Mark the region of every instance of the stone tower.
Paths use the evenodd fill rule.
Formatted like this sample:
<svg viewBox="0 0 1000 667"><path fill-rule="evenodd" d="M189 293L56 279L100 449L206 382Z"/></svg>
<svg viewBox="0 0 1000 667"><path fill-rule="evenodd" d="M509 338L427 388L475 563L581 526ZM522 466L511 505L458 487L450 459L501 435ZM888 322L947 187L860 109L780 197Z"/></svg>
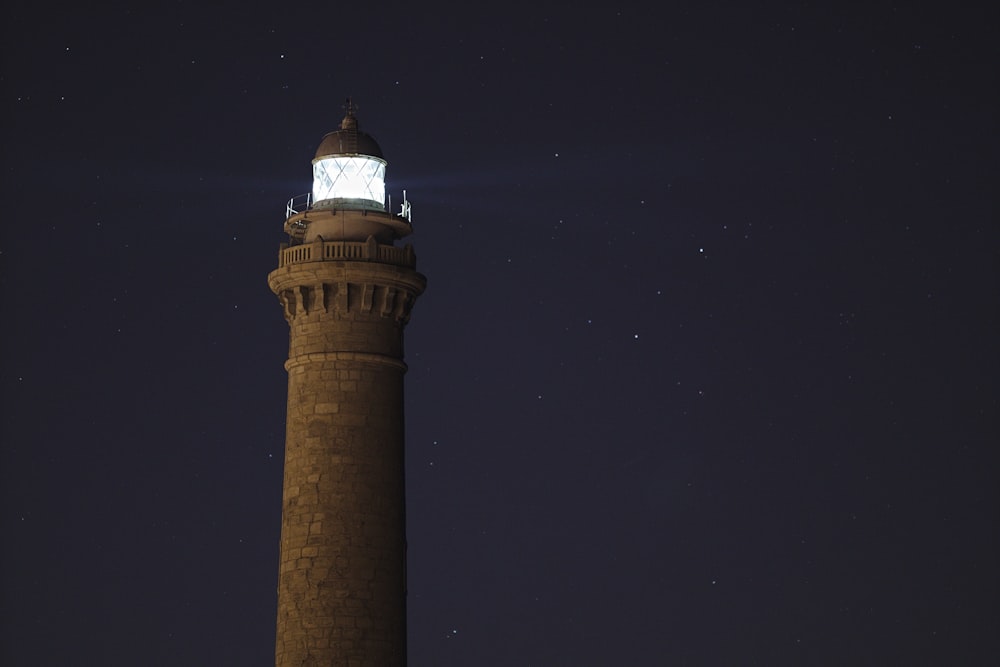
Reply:
<svg viewBox="0 0 1000 667"><path fill-rule="evenodd" d="M414 303L425 287L426 279L416 271L412 246L396 247L392 242L411 233L409 204L404 197L398 216L387 209L384 180L386 162L375 139L359 130L351 102L339 129L324 136L313 161L313 191L289 202L285 225L291 243L280 246L278 268L268 275L269 286L278 297L290 328L287 415L276 644L276 667L400 667L406 664L403 375L403 331Z"/></svg>

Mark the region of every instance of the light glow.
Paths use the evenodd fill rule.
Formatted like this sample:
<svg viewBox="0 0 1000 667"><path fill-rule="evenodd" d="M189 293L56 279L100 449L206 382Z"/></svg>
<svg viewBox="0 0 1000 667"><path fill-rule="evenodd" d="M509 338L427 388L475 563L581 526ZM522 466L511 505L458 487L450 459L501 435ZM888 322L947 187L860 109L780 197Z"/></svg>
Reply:
<svg viewBox="0 0 1000 667"><path fill-rule="evenodd" d="M370 204L372 208L385 209L385 162L376 158L361 156L351 157L330 157L317 160L313 165L314 178L312 191L314 204L327 200L364 200L366 205Z"/></svg>

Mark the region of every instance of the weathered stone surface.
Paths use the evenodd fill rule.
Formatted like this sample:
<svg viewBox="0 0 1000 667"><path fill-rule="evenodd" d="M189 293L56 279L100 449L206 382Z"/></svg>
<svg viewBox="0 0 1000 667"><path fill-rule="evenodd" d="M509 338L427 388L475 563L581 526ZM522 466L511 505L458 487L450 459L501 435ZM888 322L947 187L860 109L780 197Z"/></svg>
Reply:
<svg viewBox="0 0 1000 667"><path fill-rule="evenodd" d="M284 252L281 266L269 275L269 284L281 302L290 330L287 415L276 652L277 667L353 665L360 667L400 667L405 664L405 535L403 464L403 330L414 302L424 289L425 279L413 269L413 255L384 251L377 256L406 259L407 266L369 261L308 261L312 256L340 256L335 248L309 255Z"/></svg>

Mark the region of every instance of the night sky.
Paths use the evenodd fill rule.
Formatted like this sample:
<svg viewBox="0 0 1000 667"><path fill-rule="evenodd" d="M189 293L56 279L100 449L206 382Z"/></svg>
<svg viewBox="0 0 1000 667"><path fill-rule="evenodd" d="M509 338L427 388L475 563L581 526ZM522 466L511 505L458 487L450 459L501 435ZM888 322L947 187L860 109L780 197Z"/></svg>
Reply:
<svg viewBox="0 0 1000 667"><path fill-rule="evenodd" d="M406 330L406 381L409 659L411 667L742 665L981 665L1000 656L998 561L998 305L996 24L978 12L940 3L762 4L673 3L656 10L606 2L593 9L541 3L446 10L361 3L206 6L176 1L159 13L137 2L101 8L13 2L3 16L0 415L3 559L0 663L13 666L267 666L273 664L288 329L265 277L276 267L286 200L310 190L314 150L354 99L361 129L377 138L388 161L387 188L397 209L404 187L413 206L413 244L428 285Z"/></svg>

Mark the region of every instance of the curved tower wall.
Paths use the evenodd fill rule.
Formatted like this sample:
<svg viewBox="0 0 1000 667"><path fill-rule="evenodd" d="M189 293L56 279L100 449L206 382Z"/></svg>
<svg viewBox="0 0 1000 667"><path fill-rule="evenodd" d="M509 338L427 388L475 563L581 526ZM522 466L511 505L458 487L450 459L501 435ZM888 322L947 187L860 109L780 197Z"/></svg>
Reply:
<svg viewBox="0 0 1000 667"><path fill-rule="evenodd" d="M302 247L282 250L282 266L268 276L270 287L278 296L290 327L287 420L279 578L276 665L282 667L309 665L405 666L405 518L404 503L403 330L417 296L424 290L425 280L412 266L413 253L390 252L401 264L361 259L348 261L325 258L344 254L344 246L363 245L339 242L318 242L304 247L319 252L297 253Z"/></svg>

